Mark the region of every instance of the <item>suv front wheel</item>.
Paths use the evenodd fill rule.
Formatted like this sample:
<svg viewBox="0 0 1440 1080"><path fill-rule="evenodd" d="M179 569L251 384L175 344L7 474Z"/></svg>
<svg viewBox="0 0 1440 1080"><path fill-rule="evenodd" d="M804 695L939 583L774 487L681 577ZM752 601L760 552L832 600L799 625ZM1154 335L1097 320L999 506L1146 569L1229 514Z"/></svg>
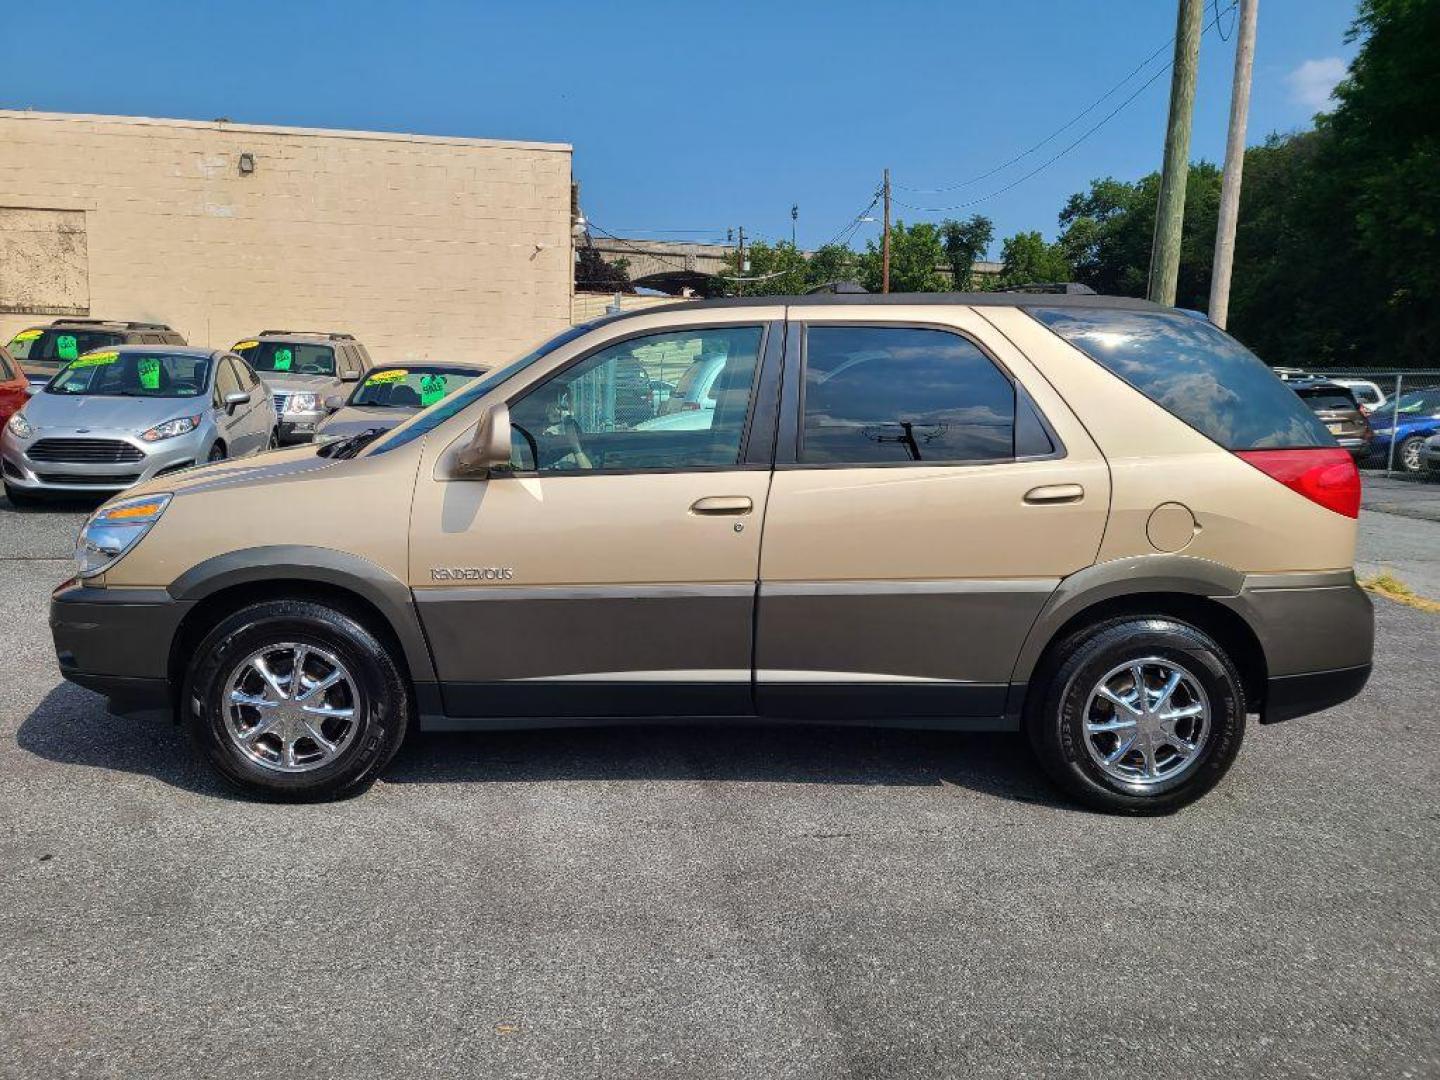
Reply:
<svg viewBox="0 0 1440 1080"><path fill-rule="evenodd" d="M403 739L412 707L407 683L385 644L370 629L347 612L309 601L275 600L248 606L223 619L194 651L183 694L192 739L227 783L247 794L272 799L301 801L341 797L364 789L395 754Z"/></svg>
<svg viewBox="0 0 1440 1080"><path fill-rule="evenodd" d="M1111 812L1147 815L1172 811L1197 799L1216 785L1233 763L1244 736L1246 706L1241 679L1232 661L1212 638L1192 625L1166 617L1129 617L1108 621L1071 634L1047 657L1026 716L1027 737L1044 770L1063 788L1090 807Z"/></svg>

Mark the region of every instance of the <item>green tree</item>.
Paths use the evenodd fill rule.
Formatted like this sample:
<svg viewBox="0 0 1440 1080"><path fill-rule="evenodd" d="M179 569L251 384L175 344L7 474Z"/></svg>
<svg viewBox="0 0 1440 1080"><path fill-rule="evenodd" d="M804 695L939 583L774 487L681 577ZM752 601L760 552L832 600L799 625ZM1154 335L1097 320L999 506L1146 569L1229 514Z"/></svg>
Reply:
<svg viewBox="0 0 1440 1080"><path fill-rule="evenodd" d="M891 231L891 263L890 286L892 292L933 292L946 290L949 283L939 269L946 261L938 227L931 223L917 223L909 227L897 220ZM861 282L870 292L881 292L883 280L883 254L881 242L869 240L864 253L859 256Z"/></svg>
<svg viewBox="0 0 1440 1080"><path fill-rule="evenodd" d="M1059 215L1062 232L1058 242L1076 280L1104 294L1143 296L1146 290L1159 186L1159 173L1152 173L1133 183L1109 178L1093 181L1088 192L1072 195ZM1217 166L1203 161L1192 165L1187 185L1177 306L1202 309L1207 306L1221 175Z"/></svg>
<svg viewBox="0 0 1440 1080"><path fill-rule="evenodd" d="M577 289L584 291L633 293L634 289L628 274L628 260L620 259L612 263L605 260L597 249L590 244L587 236L586 242L577 248L576 255L574 284Z"/></svg>
<svg viewBox="0 0 1440 1080"><path fill-rule="evenodd" d="M807 288L835 282L857 280L860 274L859 257L856 252L847 246L839 244L827 244L817 249L811 254L807 268Z"/></svg>
<svg viewBox="0 0 1440 1080"><path fill-rule="evenodd" d="M985 258L993 241L994 231L993 222L988 218L977 214L964 221L946 219L941 225L939 231L945 258L951 268L953 288L966 292L974 287L973 270L975 262Z"/></svg>
<svg viewBox="0 0 1440 1080"><path fill-rule="evenodd" d="M1038 283L1069 281L1071 273L1070 265L1060 244L1047 244L1038 231L1016 233L1002 242L1002 285L1011 286Z"/></svg>

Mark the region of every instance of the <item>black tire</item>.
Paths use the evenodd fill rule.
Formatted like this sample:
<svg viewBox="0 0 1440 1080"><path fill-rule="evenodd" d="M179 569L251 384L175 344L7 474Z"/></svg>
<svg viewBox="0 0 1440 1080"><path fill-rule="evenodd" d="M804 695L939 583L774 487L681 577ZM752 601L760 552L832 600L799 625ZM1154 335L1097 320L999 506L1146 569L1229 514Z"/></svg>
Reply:
<svg viewBox="0 0 1440 1080"><path fill-rule="evenodd" d="M273 428L269 436L266 447L267 450L273 450L278 448L280 444L279 440L278 429Z"/></svg>
<svg viewBox="0 0 1440 1080"><path fill-rule="evenodd" d="M1072 634L1050 651L1037 673L1027 705L1025 724L1028 741L1041 766L1058 785L1088 807L1111 813L1142 815L1169 813L1201 797L1220 782L1238 754L1245 730L1246 704L1242 680L1232 661L1212 638L1192 625L1167 617L1128 616L1103 622ZM1146 785L1126 783L1106 772L1089 754L1084 729L1085 711L1092 692L1106 673L1122 664L1150 656L1173 661L1194 677L1210 703L1209 734L1197 752L1197 759L1176 776Z"/></svg>
<svg viewBox="0 0 1440 1080"><path fill-rule="evenodd" d="M210 449L207 456L207 463L215 463L225 460L226 456L226 450L222 442L217 441Z"/></svg>
<svg viewBox="0 0 1440 1080"><path fill-rule="evenodd" d="M322 604L296 600L275 600L248 606L222 620L194 651L184 682L183 697L185 716L192 740L227 784L249 796L278 801L316 801L339 798L365 790L398 751L410 721L413 703L406 678L388 646L353 614ZM337 756L308 772L284 773L250 759L228 734L225 702L230 674L257 650L280 642L312 646L329 652L343 664L355 681L354 732Z"/></svg>
<svg viewBox="0 0 1440 1080"><path fill-rule="evenodd" d="M39 504L41 500L35 495L13 487L5 482L4 487L5 496L12 506L18 509L23 508L33 507Z"/></svg>
<svg viewBox="0 0 1440 1080"><path fill-rule="evenodd" d="M1396 447L1395 466L1397 470L1415 475L1419 475L1425 471L1425 466L1423 460L1423 448L1427 437L1417 435L1406 438Z"/></svg>

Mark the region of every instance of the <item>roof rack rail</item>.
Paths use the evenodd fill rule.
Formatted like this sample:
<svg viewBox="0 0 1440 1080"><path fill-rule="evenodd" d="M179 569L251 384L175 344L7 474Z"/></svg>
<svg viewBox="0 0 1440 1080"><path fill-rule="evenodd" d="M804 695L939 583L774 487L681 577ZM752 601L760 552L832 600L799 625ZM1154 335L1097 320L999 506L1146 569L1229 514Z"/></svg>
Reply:
<svg viewBox="0 0 1440 1080"><path fill-rule="evenodd" d="M1094 289L1084 284L1069 282L1049 282L1045 283L1032 283L1012 286L996 290L1001 293L1043 295L1097 295Z"/></svg>
<svg viewBox="0 0 1440 1080"><path fill-rule="evenodd" d="M330 340L349 341L355 341L354 335L349 333L303 330L275 329L266 329L261 332L260 336L274 336L301 335L323 337Z"/></svg>
<svg viewBox="0 0 1440 1080"><path fill-rule="evenodd" d="M54 326L69 325L93 325L122 326L128 329L159 330L168 331L172 329L168 324L153 322L129 321L83 317L67 317L54 320L50 325Z"/></svg>

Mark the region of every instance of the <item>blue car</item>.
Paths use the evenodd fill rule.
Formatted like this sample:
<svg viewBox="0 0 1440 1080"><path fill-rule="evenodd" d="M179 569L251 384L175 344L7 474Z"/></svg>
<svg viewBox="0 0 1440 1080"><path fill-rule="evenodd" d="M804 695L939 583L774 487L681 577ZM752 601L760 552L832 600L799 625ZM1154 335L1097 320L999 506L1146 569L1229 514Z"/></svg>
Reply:
<svg viewBox="0 0 1440 1080"><path fill-rule="evenodd" d="M1440 432L1440 387L1405 392L1398 400L1398 408L1387 402L1369 416L1374 436L1371 445L1371 461L1382 466L1389 458L1391 442L1395 443L1394 467L1405 472L1418 473L1423 469L1423 447L1427 438Z"/></svg>

